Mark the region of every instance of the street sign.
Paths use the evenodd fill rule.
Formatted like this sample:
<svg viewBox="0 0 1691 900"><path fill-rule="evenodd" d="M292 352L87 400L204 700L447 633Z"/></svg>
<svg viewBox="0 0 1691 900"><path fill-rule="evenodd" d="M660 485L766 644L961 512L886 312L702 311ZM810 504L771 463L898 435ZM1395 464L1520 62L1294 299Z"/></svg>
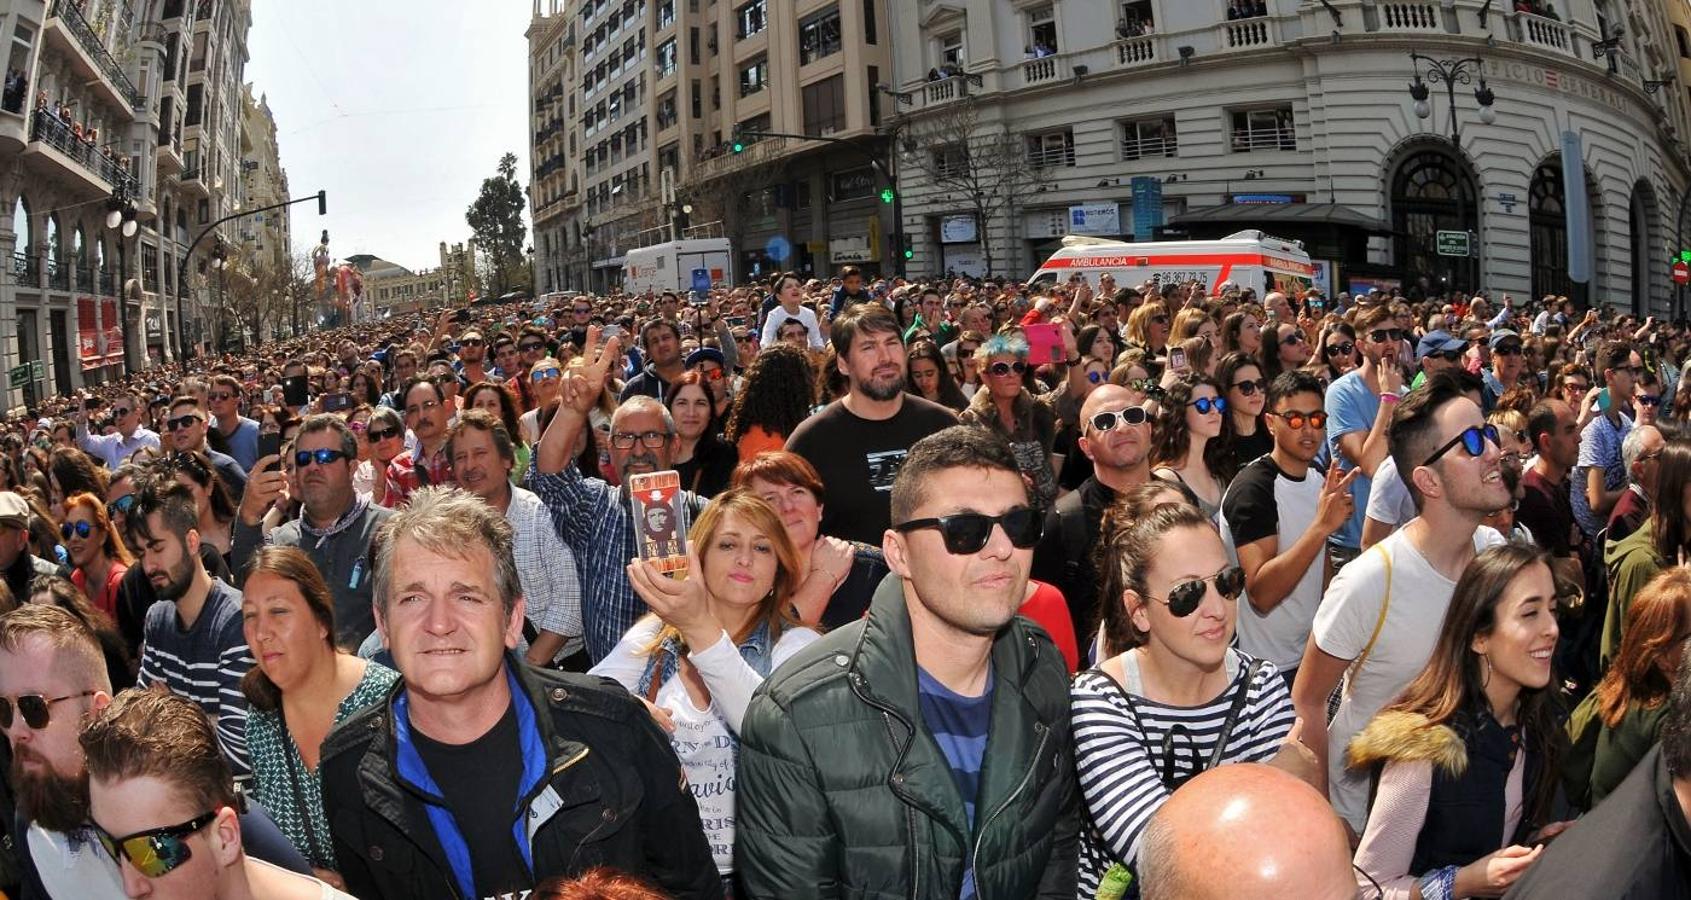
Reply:
<svg viewBox="0 0 1691 900"><path fill-rule="evenodd" d="M32 369L30 364L26 363L9 370L9 386L13 389L20 388L29 383Z"/></svg>
<svg viewBox="0 0 1691 900"><path fill-rule="evenodd" d="M1683 261L1677 261L1672 265L1671 272L1672 280L1677 284L1683 285L1691 282L1691 265Z"/></svg>
<svg viewBox="0 0 1691 900"><path fill-rule="evenodd" d="M1436 254L1442 256L1465 257L1471 256L1471 249L1470 234L1466 231L1442 230L1436 232Z"/></svg>
<svg viewBox="0 0 1691 900"><path fill-rule="evenodd" d="M43 380L45 376L44 371L44 365L43 361L38 359L31 362L30 364L32 371L31 380L38 381Z"/></svg>

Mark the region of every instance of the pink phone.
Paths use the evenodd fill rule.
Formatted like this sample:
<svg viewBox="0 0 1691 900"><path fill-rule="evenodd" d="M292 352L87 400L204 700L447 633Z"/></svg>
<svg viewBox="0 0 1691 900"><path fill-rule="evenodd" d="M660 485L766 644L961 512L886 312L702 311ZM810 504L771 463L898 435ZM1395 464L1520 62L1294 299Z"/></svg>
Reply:
<svg viewBox="0 0 1691 900"><path fill-rule="evenodd" d="M1064 361L1061 327L1055 324L1042 323L1024 326L1024 330L1030 349L1030 361L1036 365L1060 363Z"/></svg>

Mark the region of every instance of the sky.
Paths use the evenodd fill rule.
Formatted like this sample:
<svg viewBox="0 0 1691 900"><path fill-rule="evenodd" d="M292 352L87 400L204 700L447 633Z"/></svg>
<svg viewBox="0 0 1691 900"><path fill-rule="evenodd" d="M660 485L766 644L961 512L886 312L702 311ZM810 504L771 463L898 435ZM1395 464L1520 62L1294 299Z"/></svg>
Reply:
<svg viewBox="0 0 1691 900"><path fill-rule="evenodd" d="M518 180L526 187L529 169L527 44L524 35L533 9L529 0L357 0L255 0L245 76L257 94L266 95L277 125L280 156L294 198L327 191L328 216L318 217L314 203L293 206L291 227L295 249L307 253L326 227L335 259L368 252L412 269L438 266L438 242L458 243L471 237L464 213L505 152L518 155Z"/></svg>

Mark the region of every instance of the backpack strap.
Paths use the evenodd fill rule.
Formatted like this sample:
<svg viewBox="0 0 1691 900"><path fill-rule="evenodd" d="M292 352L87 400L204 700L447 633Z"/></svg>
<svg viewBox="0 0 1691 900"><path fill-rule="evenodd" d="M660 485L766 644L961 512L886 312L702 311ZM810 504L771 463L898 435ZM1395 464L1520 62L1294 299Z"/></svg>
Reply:
<svg viewBox="0 0 1691 900"><path fill-rule="evenodd" d="M1370 549L1378 549L1383 560L1386 580L1384 593L1377 620L1367 643L1361 653L1348 669L1348 674L1353 677L1359 672L1374 648L1381 633L1387 617L1391 598L1393 574L1392 560L1389 552L1381 542ZM1352 681L1345 686L1347 695L1351 692Z"/></svg>

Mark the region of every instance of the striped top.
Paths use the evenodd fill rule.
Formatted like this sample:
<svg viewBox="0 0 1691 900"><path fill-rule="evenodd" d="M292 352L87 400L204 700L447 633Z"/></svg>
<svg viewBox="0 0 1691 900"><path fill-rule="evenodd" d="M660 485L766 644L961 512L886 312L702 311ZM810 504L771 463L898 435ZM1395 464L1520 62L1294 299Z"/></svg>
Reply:
<svg viewBox="0 0 1691 900"><path fill-rule="evenodd" d="M147 611L136 686L145 688L160 682L172 693L195 701L214 722L219 743L238 781L247 782L250 771L246 741L247 702L238 682L255 663L243 635L240 592L215 578L202 609L191 628L183 629L174 601L156 601Z"/></svg>
<svg viewBox="0 0 1691 900"><path fill-rule="evenodd" d="M1162 780L1164 739L1174 730L1170 753L1176 778L1184 779L1196 774L1207 763L1253 658L1229 649L1223 663L1236 674L1219 696L1200 707L1179 707L1157 703L1140 695L1137 652L1123 656L1126 684L1120 684L1097 667L1078 674L1071 687L1071 709L1078 776L1088 821L1082 832L1078 897L1093 898L1104 873L1118 860L1130 864L1136 859L1140 837L1151 816L1170 795ZM1250 685L1246 703L1220 757L1221 763L1265 761L1275 756L1296 720L1288 688L1272 663L1264 663Z"/></svg>
<svg viewBox="0 0 1691 900"><path fill-rule="evenodd" d="M971 697L955 693L918 665L918 699L924 724L940 748L961 796L970 830L974 830L977 799L990 728L994 686L992 672L988 670L985 688L980 695ZM967 859L959 900L973 900L977 895L974 877L974 861Z"/></svg>

